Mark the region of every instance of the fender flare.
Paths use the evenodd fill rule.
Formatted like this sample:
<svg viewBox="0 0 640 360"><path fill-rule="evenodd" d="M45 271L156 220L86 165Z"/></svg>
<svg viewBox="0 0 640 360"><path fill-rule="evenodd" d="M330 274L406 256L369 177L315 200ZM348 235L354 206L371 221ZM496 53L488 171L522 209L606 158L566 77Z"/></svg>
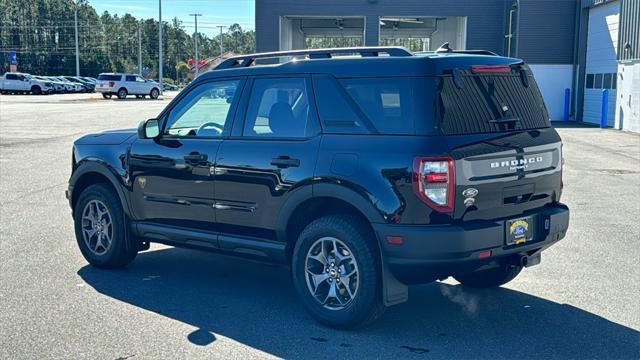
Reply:
<svg viewBox="0 0 640 360"><path fill-rule="evenodd" d="M77 200L73 198L73 189L79 180L86 175L90 173L96 173L105 177L116 191L124 213L130 217L131 215L130 209L123 190L124 185L117 175L115 175L113 170L107 165L99 162L89 161L85 161L80 163L69 180L69 189L70 193L69 198L70 204Z"/></svg>

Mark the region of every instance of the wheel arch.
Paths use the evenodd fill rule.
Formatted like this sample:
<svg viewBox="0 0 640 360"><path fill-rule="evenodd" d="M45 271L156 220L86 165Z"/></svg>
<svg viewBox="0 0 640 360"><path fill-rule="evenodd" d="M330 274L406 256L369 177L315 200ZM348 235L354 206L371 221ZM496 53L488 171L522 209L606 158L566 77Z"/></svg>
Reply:
<svg viewBox="0 0 640 360"><path fill-rule="evenodd" d="M130 212L121 183L118 179L106 166L95 163L86 163L79 165L69 181L69 184L72 189L70 195L70 202L72 209L75 209L76 202L82 192L88 187L94 184L101 183L105 184L111 188L117 195L121 203L123 211L127 216L131 216Z"/></svg>

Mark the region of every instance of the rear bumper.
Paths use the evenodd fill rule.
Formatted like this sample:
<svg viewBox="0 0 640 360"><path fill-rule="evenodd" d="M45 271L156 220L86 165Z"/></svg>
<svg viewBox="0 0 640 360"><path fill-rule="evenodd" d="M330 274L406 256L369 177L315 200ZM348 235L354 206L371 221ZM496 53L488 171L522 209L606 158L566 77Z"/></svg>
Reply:
<svg viewBox="0 0 640 360"><path fill-rule="evenodd" d="M394 276L402 282L409 284L430 282L445 277L473 270L505 260L505 258L536 254L563 238L566 234L569 222L569 210L564 204L558 204L552 207L547 207L522 215L533 216L535 220L534 239L522 245L506 245L506 236L505 223L508 219L457 226L406 226L382 224L374 224L374 228L380 241L384 258ZM386 240L387 236L400 236L404 239L401 245L390 244ZM491 250L491 256L480 258L480 253L485 252Z"/></svg>

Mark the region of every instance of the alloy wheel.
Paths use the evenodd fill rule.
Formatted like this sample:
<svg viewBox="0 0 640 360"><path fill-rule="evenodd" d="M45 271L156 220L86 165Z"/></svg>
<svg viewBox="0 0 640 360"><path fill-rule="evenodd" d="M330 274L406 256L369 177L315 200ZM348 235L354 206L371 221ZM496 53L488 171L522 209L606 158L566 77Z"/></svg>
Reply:
<svg viewBox="0 0 640 360"><path fill-rule="evenodd" d="M324 237L314 242L308 250L305 261L305 277L308 289L317 302L325 308L331 310L342 310L351 304L357 294L359 283L359 272L356 260L351 250L339 239L332 237Z"/></svg>
<svg viewBox="0 0 640 360"><path fill-rule="evenodd" d="M103 255L108 251L112 244L114 229L111 215L105 203L99 200L90 200L85 206L82 213L82 231L83 239L88 249L95 255Z"/></svg>

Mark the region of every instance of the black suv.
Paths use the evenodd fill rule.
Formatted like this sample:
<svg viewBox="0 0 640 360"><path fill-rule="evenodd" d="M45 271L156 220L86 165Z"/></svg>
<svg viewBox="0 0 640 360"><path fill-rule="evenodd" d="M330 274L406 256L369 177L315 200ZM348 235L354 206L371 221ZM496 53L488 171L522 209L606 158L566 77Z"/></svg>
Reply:
<svg viewBox="0 0 640 360"><path fill-rule="evenodd" d="M453 51L446 47L430 53L412 53L403 48L376 47L295 51L248 55L230 59L195 79L156 118L142 122L136 130L119 130L84 136L74 143L72 172L67 193L72 209L78 246L90 264L103 268L123 267L155 242L289 264L295 288L305 306L316 319L333 327L350 327L374 320L386 306L404 302L408 296L407 284L434 282L452 276L467 287L497 287L515 278L523 267L539 264L541 252L565 236L570 210L560 202L562 190L562 142L552 125L530 68L518 59L501 57L486 51Z"/></svg>

